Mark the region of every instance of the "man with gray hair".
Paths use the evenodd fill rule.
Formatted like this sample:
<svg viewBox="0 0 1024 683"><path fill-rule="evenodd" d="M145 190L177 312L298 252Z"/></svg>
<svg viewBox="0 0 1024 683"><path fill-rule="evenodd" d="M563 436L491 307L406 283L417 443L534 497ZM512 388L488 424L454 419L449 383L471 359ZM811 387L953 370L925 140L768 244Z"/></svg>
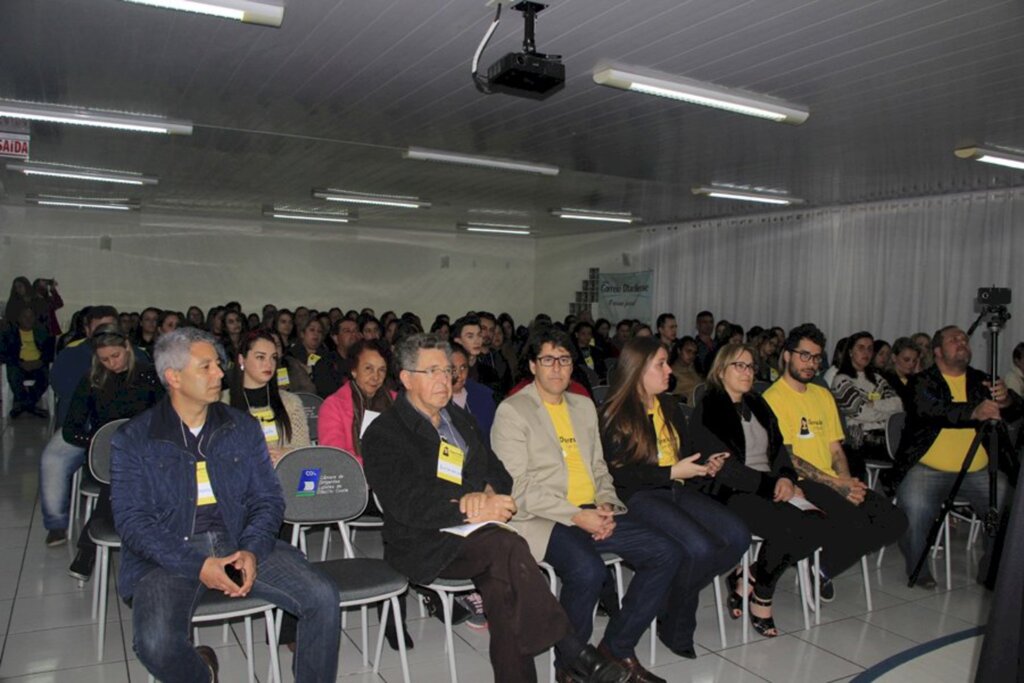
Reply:
<svg viewBox="0 0 1024 683"><path fill-rule="evenodd" d="M340 626L339 596L332 582L312 568L298 550L276 539L285 505L260 425L251 417L220 402L222 372L215 338L197 328L180 328L159 338L155 347L155 366L168 394L164 400L124 425L112 439L111 500L116 528L122 539L122 559L118 584L120 596L133 607L134 650L149 672L165 683L217 680L217 660L210 647L192 648L189 625L196 604L207 590L219 591L234 599L250 595L273 603L299 618L294 667L295 681L333 681L337 672Z"/></svg>
<svg viewBox="0 0 1024 683"><path fill-rule="evenodd" d="M416 583L427 584L438 578L471 579L482 596L491 633L489 652L496 683L528 683L537 679L533 657L553 645L572 669L572 680L596 683L628 680L630 674L576 638L564 612L550 591L524 539L504 525L517 510L511 495L512 479L489 447L473 416L451 402L452 370L449 345L433 333L406 336L395 349L405 392L367 430L362 445L366 477L383 505L385 560ZM478 525L448 533L465 524Z"/></svg>

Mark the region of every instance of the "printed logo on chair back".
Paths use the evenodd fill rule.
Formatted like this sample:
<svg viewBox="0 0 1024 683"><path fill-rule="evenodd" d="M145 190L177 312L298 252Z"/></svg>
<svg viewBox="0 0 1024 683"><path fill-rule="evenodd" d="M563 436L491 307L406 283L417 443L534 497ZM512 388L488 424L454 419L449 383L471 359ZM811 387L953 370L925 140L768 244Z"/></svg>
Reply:
<svg viewBox="0 0 1024 683"><path fill-rule="evenodd" d="M320 446L313 446L294 450L282 458L275 468L284 493L286 503L285 521L307 524L353 519L361 515L367 505L368 491L364 474L357 460L350 454L340 449Z"/></svg>

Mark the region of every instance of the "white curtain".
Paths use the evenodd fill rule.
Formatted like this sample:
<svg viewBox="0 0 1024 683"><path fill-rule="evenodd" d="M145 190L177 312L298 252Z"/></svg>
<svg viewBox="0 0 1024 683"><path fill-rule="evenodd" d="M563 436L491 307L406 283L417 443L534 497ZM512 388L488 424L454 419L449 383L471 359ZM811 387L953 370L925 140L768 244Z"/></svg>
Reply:
<svg viewBox="0 0 1024 683"><path fill-rule="evenodd" d="M1024 296L1024 189L963 194L683 224L644 232L641 243L640 266L655 272L655 310L676 313L682 333L691 331L696 313L703 309L748 328L752 325L789 327L804 322L814 322L827 333L830 348L835 339L863 329L889 341L921 330L930 334L947 323L967 327L977 316L974 301L979 287L995 285L1013 288L1015 300L1009 312L1024 310L1019 304ZM1005 369L1012 348L1024 335L1024 320L1014 318L1000 337L1000 366ZM983 368L987 352L981 329L974 335L974 364Z"/></svg>

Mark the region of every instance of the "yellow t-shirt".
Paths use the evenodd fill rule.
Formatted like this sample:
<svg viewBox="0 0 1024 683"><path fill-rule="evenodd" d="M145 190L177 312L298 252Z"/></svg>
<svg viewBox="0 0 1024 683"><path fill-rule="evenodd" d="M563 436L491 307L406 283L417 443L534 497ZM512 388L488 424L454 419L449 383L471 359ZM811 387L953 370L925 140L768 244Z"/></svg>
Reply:
<svg viewBox="0 0 1024 683"><path fill-rule="evenodd" d="M837 407L831 393L823 387L807 383L805 392L800 393L791 388L783 378L770 385L763 395L776 416L785 444L791 446L795 455L830 476L838 476L833 468L830 447L831 442L842 441L844 437Z"/></svg>
<svg viewBox="0 0 1024 683"><path fill-rule="evenodd" d="M660 402L656 400L654 409L648 412L648 416L652 419L657 439L658 455L658 465L663 467L675 465L678 461L678 439L675 430L671 424L666 423Z"/></svg>
<svg viewBox="0 0 1024 683"><path fill-rule="evenodd" d="M936 439L919 462L939 471L954 472L959 470L977 431L972 426L963 428L943 428ZM954 403L967 403L966 374L956 377L942 375L950 389ZM985 448L980 446L969 470L975 472L985 468L989 462Z"/></svg>
<svg viewBox="0 0 1024 683"><path fill-rule="evenodd" d="M33 330L25 330L19 329L19 333L21 340L21 345L19 359L25 362L32 362L41 360L42 354L35 342Z"/></svg>
<svg viewBox="0 0 1024 683"><path fill-rule="evenodd" d="M577 506L588 505L593 505L596 499L595 488L591 471L584 461L574 434L567 403L564 399L557 405L544 403L551 419L561 446L567 473L567 498L570 503Z"/></svg>

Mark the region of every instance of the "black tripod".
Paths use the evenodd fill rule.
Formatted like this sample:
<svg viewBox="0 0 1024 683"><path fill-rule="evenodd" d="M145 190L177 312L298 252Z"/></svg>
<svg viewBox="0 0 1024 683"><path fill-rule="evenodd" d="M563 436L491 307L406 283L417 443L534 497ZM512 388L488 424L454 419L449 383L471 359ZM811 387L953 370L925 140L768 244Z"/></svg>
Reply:
<svg viewBox="0 0 1024 683"><path fill-rule="evenodd" d="M989 480L989 506L984 515L985 532L991 537L995 537L999 529L997 477L1001 460L1012 464L1014 450L1005 421L991 420L984 423L978 430L968 450L952 487L933 521L924 550L917 562L908 582L909 588L914 586L947 516L953 508L964 478L970 469L980 446L984 444L989 458L987 468ZM997 376L998 335L1010 316L1004 306L984 306L982 312L969 329L968 336L976 329L981 321L987 317L990 335L989 376L993 382Z"/></svg>

